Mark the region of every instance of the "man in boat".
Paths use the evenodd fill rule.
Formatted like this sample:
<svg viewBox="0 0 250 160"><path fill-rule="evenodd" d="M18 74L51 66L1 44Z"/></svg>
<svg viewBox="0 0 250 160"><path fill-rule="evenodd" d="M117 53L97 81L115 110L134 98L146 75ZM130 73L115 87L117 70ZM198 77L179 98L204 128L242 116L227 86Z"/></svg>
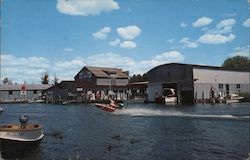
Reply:
<svg viewBox="0 0 250 160"><path fill-rule="evenodd" d="M117 108L117 105L115 101L110 98L109 101L110 99L110 106L114 108Z"/></svg>

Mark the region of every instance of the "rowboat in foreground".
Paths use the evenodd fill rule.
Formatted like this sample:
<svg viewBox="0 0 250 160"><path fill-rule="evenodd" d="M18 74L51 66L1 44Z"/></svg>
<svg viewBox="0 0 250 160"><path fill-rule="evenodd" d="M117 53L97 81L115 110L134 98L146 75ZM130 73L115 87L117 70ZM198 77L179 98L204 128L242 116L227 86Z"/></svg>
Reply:
<svg viewBox="0 0 250 160"><path fill-rule="evenodd" d="M42 126L39 124L27 124L28 120L28 116L21 116L19 120L20 120L21 124L12 124L8 125L0 126L0 136L1 144L5 143L6 142L28 142L36 142L42 139L44 135L42 132Z"/></svg>
<svg viewBox="0 0 250 160"><path fill-rule="evenodd" d="M44 136L43 132L42 131L42 126L39 124L27 124L28 120L28 116L21 116L19 120L20 120L20 124L12 124L0 126L0 131L1 155L3 158L10 159L22 159L33 150L37 147L40 141Z"/></svg>

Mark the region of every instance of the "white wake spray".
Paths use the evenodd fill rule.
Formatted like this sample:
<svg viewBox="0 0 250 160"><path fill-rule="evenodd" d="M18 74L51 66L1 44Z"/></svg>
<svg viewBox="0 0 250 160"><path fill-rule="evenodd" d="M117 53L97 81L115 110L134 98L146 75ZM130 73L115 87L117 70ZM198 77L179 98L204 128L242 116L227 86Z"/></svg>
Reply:
<svg viewBox="0 0 250 160"><path fill-rule="evenodd" d="M237 116L228 114L222 115L217 115L201 114L197 114L185 113L180 111L162 110L153 109L139 108L129 108L131 109L126 109L118 110L113 113L115 115L120 115L137 116L159 116L176 117L180 117L195 118L199 118L216 119L227 119L244 120L250 120L250 116Z"/></svg>

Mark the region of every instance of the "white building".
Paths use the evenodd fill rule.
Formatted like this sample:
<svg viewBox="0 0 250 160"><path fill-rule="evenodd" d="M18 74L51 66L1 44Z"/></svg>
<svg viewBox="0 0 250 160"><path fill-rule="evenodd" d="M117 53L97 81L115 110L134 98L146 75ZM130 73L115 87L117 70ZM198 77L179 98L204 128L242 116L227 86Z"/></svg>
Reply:
<svg viewBox="0 0 250 160"><path fill-rule="evenodd" d="M227 70L221 67L209 66L196 65L173 63L158 66L152 69L148 73L149 80L148 89L148 101L155 101L155 98L162 95L162 90L165 88L174 88L179 102L192 102L195 100L204 100L209 99L213 97L223 96L234 93L250 93L250 71L236 70Z"/></svg>
<svg viewBox="0 0 250 160"><path fill-rule="evenodd" d="M28 101L33 100L38 97L41 96L42 96L42 92L48 88L52 86L48 84L29 84L15 85L1 84L0 87L0 102L11 102Z"/></svg>

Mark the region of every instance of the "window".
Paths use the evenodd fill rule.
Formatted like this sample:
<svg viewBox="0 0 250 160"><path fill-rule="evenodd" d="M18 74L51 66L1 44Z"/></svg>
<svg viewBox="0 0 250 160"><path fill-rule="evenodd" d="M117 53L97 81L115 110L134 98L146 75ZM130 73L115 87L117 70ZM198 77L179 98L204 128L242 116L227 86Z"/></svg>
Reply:
<svg viewBox="0 0 250 160"><path fill-rule="evenodd" d="M34 89L33 94L37 94L37 90L35 90Z"/></svg>
<svg viewBox="0 0 250 160"><path fill-rule="evenodd" d="M13 94L12 91L9 91L9 95L12 95Z"/></svg>
<svg viewBox="0 0 250 160"><path fill-rule="evenodd" d="M240 86L240 84L236 84L236 88L238 89L242 88Z"/></svg>
<svg viewBox="0 0 250 160"><path fill-rule="evenodd" d="M219 84L219 89L223 89L223 84Z"/></svg>

